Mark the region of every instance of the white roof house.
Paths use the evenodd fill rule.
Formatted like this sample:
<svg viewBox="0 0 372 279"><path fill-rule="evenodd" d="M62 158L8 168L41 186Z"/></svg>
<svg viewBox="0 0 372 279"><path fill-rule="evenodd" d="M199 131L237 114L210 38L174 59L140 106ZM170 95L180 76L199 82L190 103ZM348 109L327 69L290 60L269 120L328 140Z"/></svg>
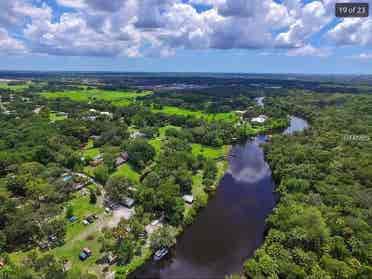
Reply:
<svg viewBox="0 0 372 279"><path fill-rule="evenodd" d="M131 139L135 139L140 137L144 137L147 136L143 133L139 131L134 131L136 132L131 133L130 137Z"/></svg>
<svg viewBox="0 0 372 279"><path fill-rule="evenodd" d="M185 195L182 197L185 202L191 204L193 203L194 199L193 195Z"/></svg>
<svg viewBox="0 0 372 279"><path fill-rule="evenodd" d="M261 124L267 121L268 117L265 115L261 115L259 116L251 119L252 124L253 123L256 123Z"/></svg>

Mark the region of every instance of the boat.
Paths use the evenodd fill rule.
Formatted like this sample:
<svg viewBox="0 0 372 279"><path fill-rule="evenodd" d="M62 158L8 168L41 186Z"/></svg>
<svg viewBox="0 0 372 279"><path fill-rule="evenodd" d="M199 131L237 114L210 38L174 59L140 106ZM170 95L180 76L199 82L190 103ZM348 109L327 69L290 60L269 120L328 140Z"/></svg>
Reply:
<svg viewBox="0 0 372 279"><path fill-rule="evenodd" d="M153 257L155 261L159 261L160 260L167 255L169 251L168 250L167 248L162 248L155 252L154 257Z"/></svg>

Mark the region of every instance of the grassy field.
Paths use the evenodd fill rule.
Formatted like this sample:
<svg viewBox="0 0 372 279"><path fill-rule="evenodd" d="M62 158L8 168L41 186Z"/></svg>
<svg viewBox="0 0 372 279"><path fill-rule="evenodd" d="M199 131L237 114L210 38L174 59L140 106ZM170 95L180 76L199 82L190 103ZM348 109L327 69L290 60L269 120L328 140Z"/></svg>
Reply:
<svg viewBox="0 0 372 279"><path fill-rule="evenodd" d="M86 157L93 158L99 155L100 153L100 149L98 148L87 148L89 149L84 149L83 152L83 156Z"/></svg>
<svg viewBox="0 0 372 279"><path fill-rule="evenodd" d="M144 91L139 93L132 91L112 91L96 89L85 90L80 90L73 91L55 92L44 92L40 95L50 99L64 98L68 98L75 101L82 102L86 102L96 100L103 100L108 101L117 106L127 106L134 102L137 97L145 96L153 93L150 91ZM197 111L189 110L182 108L171 106L166 106L161 109L152 109L153 112L159 112L170 115L175 115L190 116L199 118L207 120L207 121L218 120L230 122L234 122L238 119L237 115L233 112L221 113L216 113L214 114L201 111Z"/></svg>
<svg viewBox="0 0 372 279"><path fill-rule="evenodd" d="M118 168L112 175L115 176L123 176L128 178L134 182L139 184L140 174L134 170L132 166L128 163L126 163Z"/></svg>
<svg viewBox="0 0 372 279"><path fill-rule="evenodd" d="M204 146L200 144L192 144L192 153L197 156L198 155L200 154L207 158L213 159L217 159L223 157L226 153L227 146L224 146L216 148L205 146Z"/></svg>
<svg viewBox="0 0 372 279"><path fill-rule="evenodd" d="M150 91L146 91L138 93L133 91L111 91L96 89L92 89L88 90L71 91L57 92L44 92L40 94L46 98L53 99L64 98L68 98L75 101L82 102L86 102L96 100L103 100L111 102L115 105L122 106L126 106L132 103L138 97L147 95L152 94Z"/></svg>
<svg viewBox="0 0 372 279"><path fill-rule="evenodd" d="M170 115L174 115L191 116L204 119L209 121L214 120L221 120L231 122L233 122L237 120L237 118L236 114L232 112L224 113L218 113L214 114L206 113L202 111L194 111L172 106L166 106L161 109L162 110L153 109L154 112L159 112L164 113Z"/></svg>
<svg viewBox="0 0 372 279"><path fill-rule="evenodd" d="M81 194L76 194L76 197L69 202L69 204L73 209L74 216L78 217L77 221L73 223L68 223L67 228L66 241L68 242L69 240L77 235L83 231L86 227L83 223L82 225L82 220L89 215L102 213L104 210L103 208L96 204L90 204L89 201L89 195L83 196L79 195Z"/></svg>
<svg viewBox="0 0 372 279"><path fill-rule="evenodd" d="M58 113L50 113L49 116L51 122L54 122L64 120L68 118L65 116L60 116L56 114Z"/></svg>
<svg viewBox="0 0 372 279"><path fill-rule="evenodd" d="M99 214L103 213L104 209L98 205L89 204L89 196L83 196L77 193L75 197L67 203L73 207L74 215L78 217L77 221L73 223L68 223L65 241L64 245L43 253L49 253L54 255L60 259L67 259L71 265L71 271L81 271L85 273L89 272L94 273L99 273L99 268L96 263L102 254L99 252L100 246L98 239L100 232L95 232L82 239L77 237L89 227L82 224L82 220L87 216L93 214ZM83 248L87 247L92 250L92 256L83 262L79 258L79 254ZM20 262L26 257L27 253L23 252L19 252L10 254L11 259L16 262ZM65 218L63 213L61 213L61 218Z"/></svg>
<svg viewBox="0 0 372 279"><path fill-rule="evenodd" d="M95 274L99 273L99 266L95 263L102 255L99 250L100 250L100 244L98 240L101 233L97 232L89 236L85 239L67 242L66 244L53 250L50 252L60 259L67 259L71 265L71 272L78 271ZM83 262L79 259L79 255L81 251L85 247L89 248L92 252L92 256ZM75 278L80 278L79 276Z"/></svg>
<svg viewBox="0 0 372 279"><path fill-rule="evenodd" d="M31 82L29 82L22 84L9 85L7 82L0 82L0 89L5 89L15 91L21 91L29 87L29 86Z"/></svg>
<svg viewBox="0 0 372 279"><path fill-rule="evenodd" d="M71 264L72 270L87 272L89 271L94 272L98 271L98 267L95 262L98 260L101 255L99 251L100 245L98 239L100 232L96 231L84 238L76 238L82 233L92 224L87 226L82 224L82 220L86 217L93 214L100 214L104 212L104 210L99 204L90 204L89 199L89 195L83 196L81 194L77 193L75 197L68 204L73 208L74 215L78 217L77 221L73 223L68 223L67 227L66 240L65 245L52 250L50 252L60 259L67 259ZM92 256L83 262L78 258L79 254L84 247L87 247L92 250Z"/></svg>

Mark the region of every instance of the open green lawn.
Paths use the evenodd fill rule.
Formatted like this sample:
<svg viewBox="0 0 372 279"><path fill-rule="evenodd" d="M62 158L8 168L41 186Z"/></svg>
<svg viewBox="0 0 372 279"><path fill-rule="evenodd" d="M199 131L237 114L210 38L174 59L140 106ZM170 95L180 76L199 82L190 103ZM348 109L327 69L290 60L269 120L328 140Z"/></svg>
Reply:
<svg viewBox="0 0 372 279"><path fill-rule="evenodd" d="M99 252L100 246L98 239L100 235L100 232L94 231L85 237L80 239L79 235L94 224L86 226L82 224L82 220L87 216L93 214L99 214L103 213L104 209L98 205L93 205L89 203L89 196L81 196L78 192L75 197L68 203L74 208L74 215L78 217L78 220L74 223L68 223L66 237L64 245L43 253L50 253L61 259L67 259L71 265L71 271L77 271L97 273L99 270L97 265L95 262L103 255ZM92 256L83 262L79 258L79 254L83 248L87 247L92 250ZM27 253L23 252L18 252L10 254L11 259L16 262L20 262L25 257ZM63 212L61 217L64 218Z"/></svg>
<svg viewBox="0 0 372 279"><path fill-rule="evenodd" d="M193 143L192 146L192 153L196 156L200 154L207 158L214 159L218 159L224 156L228 147L226 146L219 147L217 148L206 146L199 144ZM150 140L149 142L155 149L158 155L161 150L161 147L166 137L165 136L165 131L170 128L181 129L181 127L170 125L166 125L168 126L161 127L159 130L159 136L155 138Z"/></svg>
<svg viewBox="0 0 372 279"><path fill-rule="evenodd" d="M87 148L89 149L84 149L83 152L83 156L91 158L93 158L99 155L100 153L100 149L98 148Z"/></svg>
<svg viewBox="0 0 372 279"><path fill-rule="evenodd" d="M58 113L50 113L49 116L51 122L54 122L64 120L68 118L65 116L60 116L56 114Z"/></svg>
<svg viewBox="0 0 372 279"><path fill-rule="evenodd" d="M120 106L127 106L131 104L138 97L145 96L153 93L150 91L144 91L139 93L132 91L112 91L97 89L91 89L87 90L81 89L83 90L78 90L58 92L44 92L40 95L51 99L64 98L68 98L75 101L83 102L87 102L91 100L105 100L111 102L115 105ZM204 119L209 121L216 120L220 120L230 122L234 122L238 119L237 115L233 112L221 113L208 113L201 111L195 111L177 107L171 106L165 106L161 109L153 109L154 112L159 112L164 113L170 115L176 115L191 116Z"/></svg>
<svg viewBox="0 0 372 279"><path fill-rule="evenodd" d="M233 122L237 120L237 116L234 112L222 113L217 113L213 114L209 113L206 113L202 111L197 111L189 110L182 108L170 106L164 106L161 110L153 109L154 112L159 112L171 115L193 116L198 118L202 118L209 121L214 120L222 120L230 122Z"/></svg>
<svg viewBox="0 0 372 279"><path fill-rule="evenodd" d="M95 274L99 273L99 267L96 262L102 255L99 250L100 250L100 244L98 240L101 233L100 232L96 232L85 239L67 242L66 244L51 251L52 254L61 259L67 259L71 265L71 272L77 271L88 272ZM83 248L88 247L92 252L92 256L87 259L86 261L82 261L79 259L79 255Z"/></svg>
<svg viewBox="0 0 372 279"><path fill-rule="evenodd" d="M70 201L68 204L72 206L74 215L79 218L76 222L72 223L68 222L67 229L66 238L66 242L70 241L69 240L77 235L83 231L86 227L83 223L82 225L82 220L86 217L93 214L99 214L103 212L104 210L102 207L97 204L90 204L89 201L89 195L83 196L81 194L77 193L75 198Z"/></svg>
<svg viewBox="0 0 372 279"><path fill-rule="evenodd" d="M194 144L196 143L192 144L192 153L197 156L198 155L200 154L207 158L213 159L217 159L223 157L226 153L226 146L216 148L200 145L202 144Z"/></svg>
<svg viewBox="0 0 372 279"><path fill-rule="evenodd" d="M134 182L138 183L140 178L140 174L134 170L134 168L128 163L126 163L118 168L112 175L117 176L124 176L128 178Z"/></svg>
<svg viewBox="0 0 372 279"><path fill-rule="evenodd" d="M15 85L10 84L10 85L6 82L0 82L0 89L4 89L16 91L21 91L27 88L28 88L31 83L31 82L24 83L20 84L13 84Z"/></svg>
<svg viewBox="0 0 372 279"><path fill-rule="evenodd" d="M64 98L68 98L75 101L83 102L87 102L91 100L103 100L111 102L115 105L122 106L127 106L137 98L143 96L148 95L153 93L149 91L138 92L130 91L112 91L96 89L91 89L89 90L81 90L58 92L44 92L40 95L50 99Z"/></svg>

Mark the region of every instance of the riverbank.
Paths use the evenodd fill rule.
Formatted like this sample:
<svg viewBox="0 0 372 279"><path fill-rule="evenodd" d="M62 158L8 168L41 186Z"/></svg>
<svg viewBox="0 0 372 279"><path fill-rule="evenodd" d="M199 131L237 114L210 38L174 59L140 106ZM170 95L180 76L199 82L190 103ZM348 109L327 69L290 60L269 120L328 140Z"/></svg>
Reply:
<svg viewBox="0 0 372 279"><path fill-rule="evenodd" d="M161 263L150 261L131 274L131 278L182 278L186 273L191 278L222 278L230 274L241 273L244 261L252 256L263 241L266 228L265 218L271 213L276 201L274 194L275 185L271 175L271 171L266 161L261 145L266 140L266 136L257 136L253 140L249 140L244 144L237 144L230 148L228 159L228 168L220 181L215 193L210 199L207 206L201 210L192 224L180 235L171 259L162 261Z"/></svg>
<svg viewBox="0 0 372 279"><path fill-rule="evenodd" d="M226 145L224 148L224 154L223 159L218 159L217 165L218 171L215 181L214 185L211 185L209 190L207 193L203 188L202 181L201 177L194 179L193 184L193 195L196 197L194 203L187 207L186 206L185 219L189 216L189 219L184 222L181 226L177 228L177 234L176 236L178 240L188 227L194 222L198 215L207 205L210 199L215 195L218 184L228 168L228 161L225 159L230 152L232 146ZM153 252L148 244L143 248L141 256L135 257L128 265L114 268L115 273L122 278L132 278L137 270L146 264L152 261ZM199 191L204 191L204 196L203 194ZM204 197L200 197L201 194Z"/></svg>

